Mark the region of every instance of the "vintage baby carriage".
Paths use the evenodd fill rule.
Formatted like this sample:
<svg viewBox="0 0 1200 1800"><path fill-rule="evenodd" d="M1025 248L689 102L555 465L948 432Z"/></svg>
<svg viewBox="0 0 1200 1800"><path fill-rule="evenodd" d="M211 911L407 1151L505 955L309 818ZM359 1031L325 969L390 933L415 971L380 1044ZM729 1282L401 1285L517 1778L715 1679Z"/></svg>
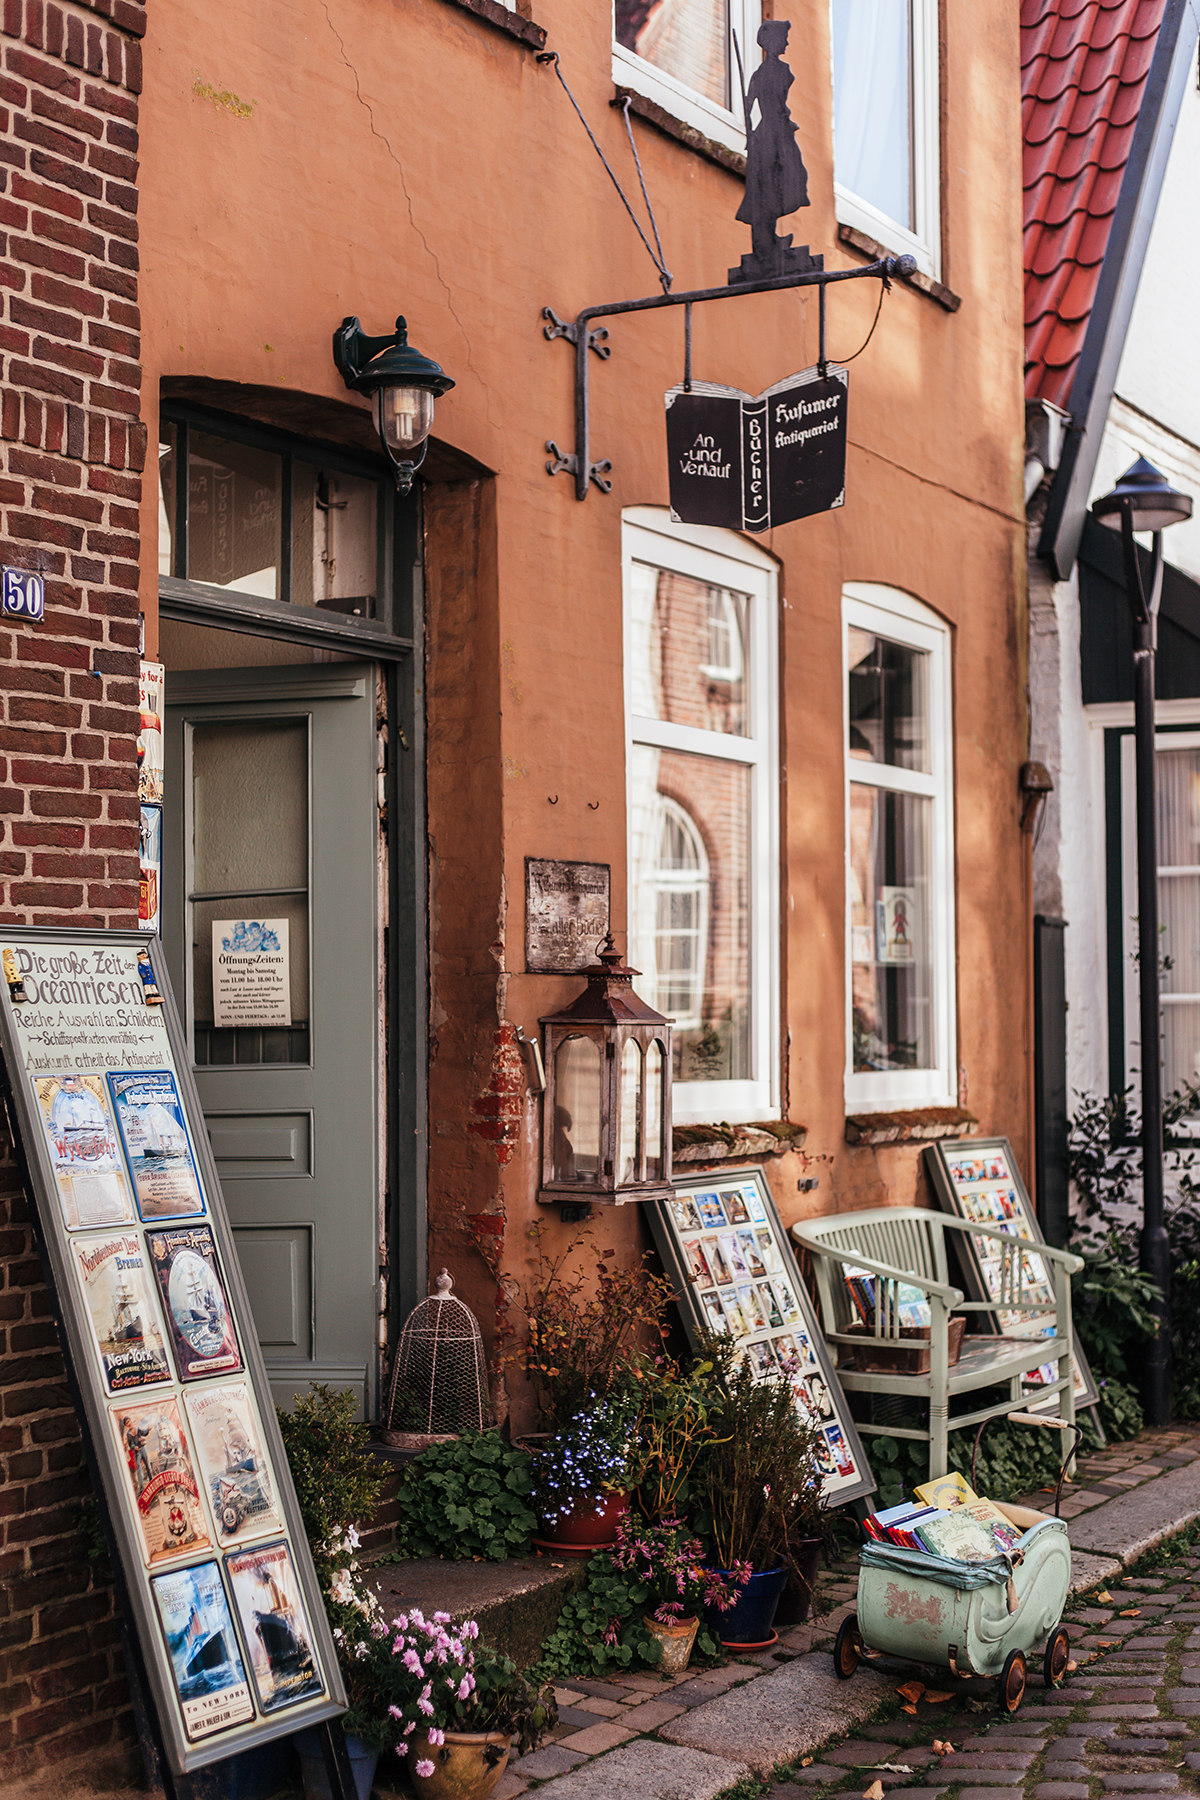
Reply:
<svg viewBox="0 0 1200 1800"><path fill-rule="evenodd" d="M959 1562L886 1543L869 1542L861 1549L857 1612L843 1620L834 1647L835 1674L841 1679L851 1678L862 1656L883 1653L950 1669L955 1676L999 1676L1000 1708L1011 1715L1020 1706L1025 1691L1028 1657L1044 1638L1043 1675L1047 1688L1056 1686L1066 1672L1069 1658L1068 1632L1060 1622L1070 1585L1071 1551L1065 1523L1057 1516L1062 1477L1060 1473L1054 1518L1020 1506L1000 1504L999 1510L1023 1533L1011 1551L986 1563ZM1042 1424L1049 1421L1027 1415L1025 1422Z"/></svg>

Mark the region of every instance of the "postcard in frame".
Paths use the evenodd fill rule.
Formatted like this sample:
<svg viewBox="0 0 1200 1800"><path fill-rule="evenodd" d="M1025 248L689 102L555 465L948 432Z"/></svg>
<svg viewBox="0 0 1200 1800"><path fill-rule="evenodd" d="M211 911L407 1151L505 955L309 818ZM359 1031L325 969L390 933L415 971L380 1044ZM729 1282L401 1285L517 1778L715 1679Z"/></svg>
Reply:
<svg viewBox="0 0 1200 1800"><path fill-rule="evenodd" d="M107 1391L115 1396L173 1379L155 1292L140 1234L135 1229L73 1238L72 1247Z"/></svg>
<svg viewBox="0 0 1200 1800"><path fill-rule="evenodd" d="M241 1381L188 1390L185 1399L186 1411L191 1424L194 1445L220 1544L224 1548L257 1537L279 1533L283 1529L251 1394L247 1382Z"/></svg>
<svg viewBox="0 0 1200 1800"><path fill-rule="evenodd" d="M683 1321L694 1341L697 1330L725 1332L737 1342L739 1358L746 1358L756 1381L786 1381L797 1410L820 1429L818 1457L826 1500L835 1507L873 1492L876 1485L796 1264L794 1253L760 1169L738 1168L714 1174L675 1178L676 1197L647 1208L658 1248L682 1298Z"/></svg>
<svg viewBox="0 0 1200 1800"><path fill-rule="evenodd" d="M1007 1138L982 1139L946 1140L927 1147L925 1155L933 1187L942 1209L958 1217L997 1228L1029 1242L1028 1253L1022 1252L1022 1282L1034 1304L1045 1301L1045 1314L1029 1314L998 1307L993 1314L976 1315L1003 1336L1054 1335L1054 1294L1050 1266L1036 1251L1045 1240ZM1000 1251L993 1241L953 1232L964 1278L972 1300L992 1300L999 1294ZM1095 1408L1098 1398L1097 1385L1075 1334L1072 1355L1075 1407ZM1031 1408L1038 1409L1037 1388L1058 1378L1054 1364L1048 1364L1024 1378ZM1056 1408L1057 1400L1053 1395L1046 1404Z"/></svg>
<svg viewBox="0 0 1200 1800"><path fill-rule="evenodd" d="M109 1073L108 1079L118 1126L133 1179L139 1213L145 1222L203 1214L206 1208L174 1074L169 1069L134 1073Z"/></svg>
<svg viewBox="0 0 1200 1800"><path fill-rule="evenodd" d="M110 1418L125 1461L129 1484L127 1491L137 1514L144 1559L149 1567L212 1548L188 1441L180 1415L178 1398L169 1393L150 1400L124 1402L110 1408Z"/></svg>
<svg viewBox="0 0 1200 1800"><path fill-rule="evenodd" d="M102 1074L94 1072L65 1072L34 1076L33 1082L59 1196L63 1219L68 1230L118 1224L133 1220L132 1195Z"/></svg>
<svg viewBox="0 0 1200 1800"><path fill-rule="evenodd" d="M261 1710L268 1714L321 1693L323 1686L313 1649L313 1636L287 1543L282 1541L226 1554L225 1561Z"/></svg>
<svg viewBox="0 0 1200 1800"><path fill-rule="evenodd" d="M193 1743L254 1719L254 1706L218 1562L210 1561L154 1575L150 1583L165 1637L186 1734Z"/></svg>
<svg viewBox="0 0 1200 1800"><path fill-rule="evenodd" d="M209 1376L241 1372L243 1366L211 1228L204 1224L147 1232L148 1247L162 1299L180 1378L185 1383Z"/></svg>

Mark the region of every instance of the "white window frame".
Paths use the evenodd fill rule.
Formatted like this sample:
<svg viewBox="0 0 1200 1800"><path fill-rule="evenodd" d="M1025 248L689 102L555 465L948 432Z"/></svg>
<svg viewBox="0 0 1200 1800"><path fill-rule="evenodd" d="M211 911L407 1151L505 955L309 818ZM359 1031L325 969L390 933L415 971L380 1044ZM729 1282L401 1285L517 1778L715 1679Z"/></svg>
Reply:
<svg viewBox="0 0 1200 1800"><path fill-rule="evenodd" d="M939 36L939 0L910 0L912 33L910 59L911 76L913 228L893 219L843 185L834 180L835 208L838 222L859 230L897 254L913 254L921 270L935 280L941 279ZM831 90L836 80L832 50L832 10L839 0L831 0L830 68Z"/></svg>
<svg viewBox="0 0 1200 1800"><path fill-rule="evenodd" d="M955 1022L955 938L952 679L950 630L931 610L907 594L876 583L850 583L843 590L842 622L845 873L846 1108L849 1113L956 1104L957 1100ZM928 935L931 957L933 1066L925 1069L857 1072L853 1065L853 970L851 940L850 791L852 783L928 797L931 801L929 906ZM849 659L851 627L928 654L928 732L930 769L928 773L854 759L850 755Z"/></svg>
<svg viewBox="0 0 1200 1800"><path fill-rule="evenodd" d="M730 150L745 155L746 133L737 81L737 65L732 38L736 30L748 82L761 57L756 40L762 17L761 0L728 0L729 24L728 56L731 73L731 109L723 108L617 42L613 24L612 69L614 83L659 104L667 113Z"/></svg>
<svg viewBox="0 0 1200 1800"><path fill-rule="evenodd" d="M1135 735L1131 730L1121 738L1121 857L1122 879L1122 956L1124 996L1125 1080L1140 1093L1141 1069L1140 1030L1140 985L1138 953L1138 883L1137 879ZM1156 731L1155 751L1200 749L1200 720L1195 730ZM1174 1128L1190 1136L1200 1136L1200 1119L1188 1119ZM1166 1006L1198 998L1190 995L1168 996L1160 992L1160 1019ZM1163 1069L1164 1092L1168 1074ZM1158 703L1155 713L1161 713L1162 703Z"/></svg>
<svg viewBox="0 0 1200 1800"><path fill-rule="evenodd" d="M674 1083L672 1114L674 1124L731 1123L778 1117L780 1101L779 804L777 605L777 564L763 551L731 530L675 525L664 508L634 507L624 512L622 542L625 633L627 782L629 810L632 814L632 745L636 743L743 763L751 768L749 871L750 976L750 1079ZM630 595L633 564L646 564L748 594L747 720L751 735L741 737L633 715L631 701L633 642ZM629 868L629 919L636 917L632 857Z"/></svg>

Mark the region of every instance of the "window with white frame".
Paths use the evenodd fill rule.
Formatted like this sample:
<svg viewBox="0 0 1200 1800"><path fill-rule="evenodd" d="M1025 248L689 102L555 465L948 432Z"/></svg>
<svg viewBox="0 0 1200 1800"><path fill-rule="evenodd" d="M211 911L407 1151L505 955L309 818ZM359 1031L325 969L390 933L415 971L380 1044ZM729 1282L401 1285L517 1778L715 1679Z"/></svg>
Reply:
<svg viewBox="0 0 1200 1800"><path fill-rule="evenodd" d="M629 885L628 960L642 973L636 985L646 999L676 1022L673 1117L678 1124L762 1118L778 1112L778 877L775 565L769 557L733 532L673 525L663 508L632 508L625 514L624 549Z"/></svg>
<svg viewBox="0 0 1200 1800"><path fill-rule="evenodd" d="M913 254L924 271L936 279L940 274L938 36L938 0L831 0L835 199L838 220L862 231L894 252Z"/></svg>
<svg viewBox="0 0 1200 1800"><path fill-rule="evenodd" d="M1157 733L1155 762L1162 1079L1164 1095L1200 1085L1200 730ZM1140 1084L1140 1049L1135 758L1133 735L1128 733L1121 742L1123 937L1125 980L1124 1002L1127 1080Z"/></svg>
<svg viewBox="0 0 1200 1800"><path fill-rule="evenodd" d="M950 639L948 630L929 609L902 593L874 584L851 584L844 593L847 922L847 1106L852 1109L950 1104L956 1097L953 1027L954 930Z"/></svg>
<svg viewBox="0 0 1200 1800"><path fill-rule="evenodd" d="M736 33L747 81L761 57L755 38L762 18L761 0L614 0L613 81L658 103L672 115L728 148L745 151L745 123L733 37Z"/></svg>

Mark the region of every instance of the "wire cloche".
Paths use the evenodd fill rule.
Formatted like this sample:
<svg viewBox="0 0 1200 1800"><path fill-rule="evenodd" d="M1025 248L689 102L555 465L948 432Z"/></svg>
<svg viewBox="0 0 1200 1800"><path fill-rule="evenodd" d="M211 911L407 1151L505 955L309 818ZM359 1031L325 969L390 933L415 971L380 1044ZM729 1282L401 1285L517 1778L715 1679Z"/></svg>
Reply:
<svg viewBox="0 0 1200 1800"><path fill-rule="evenodd" d="M444 1267L436 1278L436 1293L417 1305L403 1327L396 1354L388 1405L387 1428L429 1435L451 1435L470 1427L483 1430L488 1416L488 1387L483 1343L479 1325L470 1308L451 1294L453 1279Z"/></svg>

